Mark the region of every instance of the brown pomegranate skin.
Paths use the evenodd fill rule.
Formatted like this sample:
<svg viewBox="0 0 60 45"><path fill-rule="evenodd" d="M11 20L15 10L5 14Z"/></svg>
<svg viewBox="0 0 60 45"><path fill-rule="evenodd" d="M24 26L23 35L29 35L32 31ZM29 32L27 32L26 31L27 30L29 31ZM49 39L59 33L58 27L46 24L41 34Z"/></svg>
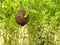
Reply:
<svg viewBox="0 0 60 45"><path fill-rule="evenodd" d="M22 26L23 26L28 23L29 19L29 16L25 17L27 18L24 17L26 13L26 11L22 10L21 10L15 15L15 19L18 24Z"/></svg>

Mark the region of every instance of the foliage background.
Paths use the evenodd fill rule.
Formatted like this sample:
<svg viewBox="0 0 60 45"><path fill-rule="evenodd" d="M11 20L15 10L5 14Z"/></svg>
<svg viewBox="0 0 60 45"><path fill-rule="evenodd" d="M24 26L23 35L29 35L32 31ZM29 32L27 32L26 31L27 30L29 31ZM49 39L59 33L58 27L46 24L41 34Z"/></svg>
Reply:
<svg viewBox="0 0 60 45"><path fill-rule="evenodd" d="M60 34L59 36L60 32L60 0L17 0L19 1L15 0L0 0L0 43L1 41L0 45L60 45ZM26 38L28 41L28 43L26 43L27 42L24 39L25 43L24 44L21 44L17 41L22 40L19 38L23 38L22 35L19 31L21 31L21 27L22 28L24 27L22 27L16 23L15 18L16 13L20 10L21 9L27 10L26 11L26 16L29 15L30 16L30 20L29 20L28 24L25 25L23 31L24 30L28 32L26 35L28 34L28 37ZM24 35L24 32L23 33ZM25 37L24 38L25 39Z"/></svg>

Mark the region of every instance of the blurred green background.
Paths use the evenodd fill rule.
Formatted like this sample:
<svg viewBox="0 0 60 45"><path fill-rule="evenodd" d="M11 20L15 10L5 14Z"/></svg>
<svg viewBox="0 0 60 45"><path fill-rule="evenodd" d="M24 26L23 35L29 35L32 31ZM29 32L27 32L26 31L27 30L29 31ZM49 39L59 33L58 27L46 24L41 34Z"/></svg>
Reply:
<svg viewBox="0 0 60 45"><path fill-rule="evenodd" d="M60 0L0 0L0 45L60 45ZM28 23L22 27L22 26L17 24L15 20L15 16L16 14L20 9L24 9L26 11L26 15L29 15L30 18Z"/></svg>

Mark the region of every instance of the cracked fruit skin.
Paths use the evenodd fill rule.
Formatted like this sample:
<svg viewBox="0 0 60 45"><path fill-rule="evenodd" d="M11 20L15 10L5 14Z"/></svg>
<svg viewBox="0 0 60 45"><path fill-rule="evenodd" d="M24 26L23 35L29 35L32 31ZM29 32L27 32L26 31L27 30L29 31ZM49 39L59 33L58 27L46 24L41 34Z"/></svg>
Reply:
<svg viewBox="0 0 60 45"><path fill-rule="evenodd" d="M29 16L25 17L24 17L26 13L26 11L22 10L21 10L15 15L15 19L18 24L22 26L23 26L28 23L29 19Z"/></svg>

